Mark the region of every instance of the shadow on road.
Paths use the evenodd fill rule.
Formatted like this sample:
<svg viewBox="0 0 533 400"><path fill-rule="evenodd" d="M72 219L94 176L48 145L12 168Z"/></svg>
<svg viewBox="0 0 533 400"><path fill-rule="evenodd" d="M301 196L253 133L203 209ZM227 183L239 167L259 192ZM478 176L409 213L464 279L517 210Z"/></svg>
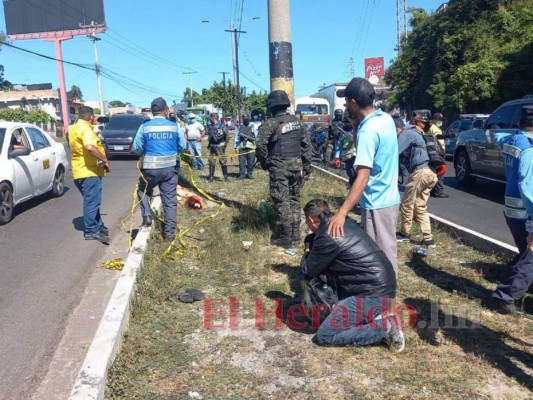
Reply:
<svg viewBox="0 0 533 400"><path fill-rule="evenodd" d="M39 206L44 203L50 201L57 200L51 196L51 192L47 193L43 194L32 199L24 202L16 206L13 211L13 219L27 211ZM70 187L65 187L65 195L70 191Z"/></svg>

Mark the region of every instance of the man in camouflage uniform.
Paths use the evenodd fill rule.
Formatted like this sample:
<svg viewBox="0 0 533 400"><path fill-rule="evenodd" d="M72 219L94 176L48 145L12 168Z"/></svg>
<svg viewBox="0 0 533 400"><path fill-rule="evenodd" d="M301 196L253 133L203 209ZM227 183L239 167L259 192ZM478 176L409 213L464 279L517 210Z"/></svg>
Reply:
<svg viewBox="0 0 533 400"><path fill-rule="evenodd" d="M256 157L263 169L269 171L270 179L270 195L273 202L276 219L276 231L271 240L272 245L288 247L294 242L300 242L301 205L300 207L300 189L303 182L308 179L310 173L312 149L308 132L304 124L293 115L288 115L286 111L290 104L288 96L284 91L275 90L267 97L267 107L273 116L260 126L257 143Z"/></svg>
<svg viewBox="0 0 533 400"><path fill-rule="evenodd" d="M224 181L228 181L227 161L225 154L228 139L226 126L220 123L217 115L212 113L210 117L211 123L208 128L208 147L210 152L209 156L217 156L222 170ZM212 182L214 178L216 158L209 158L209 171L208 182Z"/></svg>

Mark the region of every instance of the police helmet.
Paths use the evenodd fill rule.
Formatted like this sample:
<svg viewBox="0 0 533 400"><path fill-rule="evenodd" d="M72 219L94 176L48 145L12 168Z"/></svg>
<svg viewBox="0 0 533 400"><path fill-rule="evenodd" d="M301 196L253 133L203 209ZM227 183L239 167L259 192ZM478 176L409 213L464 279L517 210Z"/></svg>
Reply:
<svg viewBox="0 0 533 400"><path fill-rule="evenodd" d="M426 110L415 110L413 113L413 117L415 121L430 122L431 118L431 114L430 111Z"/></svg>
<svg viewBox="0 0 533 400"><path fill-rule="evenodd" d="M344 113L342 109L336 109L334 112L334 116L336 117L340 116L338 117L342 117Z"/></svg>
<svg viewBox="0 0 533 400"><path fill-rule="evenodd" d="M286 92L282 90L274 90L268 95L267 100L267 107L270 109L281 106L288 107L290 106L290 101L288 96Z"/></svg>

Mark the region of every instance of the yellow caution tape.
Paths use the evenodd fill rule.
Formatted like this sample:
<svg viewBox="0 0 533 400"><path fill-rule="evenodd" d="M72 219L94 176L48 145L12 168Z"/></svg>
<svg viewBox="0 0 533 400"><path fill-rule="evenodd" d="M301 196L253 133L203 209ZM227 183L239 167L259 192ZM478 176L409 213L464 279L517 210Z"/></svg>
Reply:
<svg viewBox="0 0 533 400"><path fill-rule="evenodd" d="M120 271L123 269L124 265L124 260L120 259L113 259L102 263L97 266L100 268L112 270Z"/></svg>

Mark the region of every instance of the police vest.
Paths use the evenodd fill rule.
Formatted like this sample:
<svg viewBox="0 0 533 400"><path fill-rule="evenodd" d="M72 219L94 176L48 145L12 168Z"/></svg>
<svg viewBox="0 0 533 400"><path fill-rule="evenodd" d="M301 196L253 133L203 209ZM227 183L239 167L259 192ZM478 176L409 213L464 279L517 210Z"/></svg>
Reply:
<svg viewBox="0 0 533 400"><path fill-rule="evenodd" d="M520 131L520 132L504 139L503 151L506 174L506 181L505 204L504 213L506 217L517 219L527 219L528 215L519 191L519 159L522 152L526 149L533 146L533 140L529 138Z"/></svg>
<svg viewBox="0 0 533 400"><path fill-rule="evenodd" d="M294 117L286 121L280 123L271 137L268 148L269 157L290 158L300 158L302 153L301 146L302 128L302 123Z"/></svg>
<svg viewBox="0 0 533 400"><path fill-rule="evenodd" d="M160 169L175 166L177 157L180 149L178 147L178 129L176 124L168 120L161 118L155 118L143 124L143 135L145 146L145 151L142 158L142 169Z"/></svg>
<svg viewBox="0 0 533 400"><path fill-rule="evenodd" d="M248 126L242 125L239 129L239 134L244 136L239 137L240 141L240 145L239 148L244 149L253 149L257 148L255 142L246 138L255 138L251 124Z"/></svg>
<svg viewBox="0 0 533 400"><path fill-rule="evenodd" d="M226 142L224 140L226 136L225 132L223 131L221 123L216 125L212 125L208 127L208 134L209 146L212 147L222 147L226 146Z"/></svg>

